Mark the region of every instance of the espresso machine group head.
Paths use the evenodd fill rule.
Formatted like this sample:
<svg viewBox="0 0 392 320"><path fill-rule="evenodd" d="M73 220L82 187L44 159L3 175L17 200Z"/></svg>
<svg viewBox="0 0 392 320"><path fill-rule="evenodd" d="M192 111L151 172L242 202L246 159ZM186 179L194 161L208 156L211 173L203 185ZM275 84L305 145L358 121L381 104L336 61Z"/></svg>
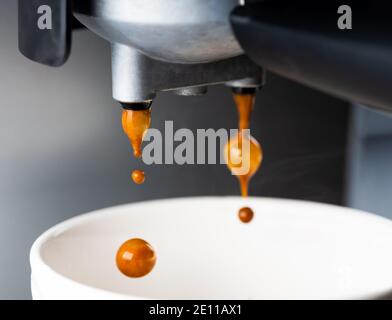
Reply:
<svg viewBox="0 0 392 320"><path fill-rule="evenodd" d="M112 50L112 73L113 97L126 109L139 109L148 108L159 91L172 91L177 94L188 96L206 94L208 85L223 84L236 88L260 88L264 81L264 73L261 67L252 62L243 52L232 31L229 19L231 11L243 1L237 0L108 0L19 0L19 41L20 51L30 59L51 66L59 66L66 62L70 52L72 28L83 26L110 42ZM37 11L42 4L52 8L52 29L43 30L37 28Z"/></svg>

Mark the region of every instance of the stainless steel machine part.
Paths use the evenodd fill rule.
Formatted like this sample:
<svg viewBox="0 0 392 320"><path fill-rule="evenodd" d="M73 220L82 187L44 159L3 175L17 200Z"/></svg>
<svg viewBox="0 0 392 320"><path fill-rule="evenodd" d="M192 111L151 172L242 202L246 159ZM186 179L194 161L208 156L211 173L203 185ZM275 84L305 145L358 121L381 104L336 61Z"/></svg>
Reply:
<svg viewBox="0 0 392 320"><path fill-rule="evenodd" d="M186 88L188 94L192 93L189 88L202 86L229 82L241 86L250 87L248 86L258 87L264 82L262 69L256 65L244 55L215 62L198 64L190 64L170 63L157 60L148 57L136 49L122 44L113 44L112 50L113 98L122 102L138 102L153 99L158 91L168 91L181 89L183 93ZM238 82L231 82L236 79Z"/></svg>
<svg viewBox="0 0 392 320"><path fill-rule="evenodd" d="M182 96L198 96L206 94L208 90L208 87L206 86L197 86L195 87L187 87L178 89L173 91L176 94Z"/></svg>
<svg viewBox="0 0 392 320"><path fill-rule="evenodd" d="M157 92L174 90L179 95L198 95L206 93L208 85L230 82L239 86L260 86L263 81L262 69L245 57L231 30L229 15L233 8L240 4L240 0L148 0L84 0L74 2L74 12L77 19L97 34L111 42L112 50L113 96L118 101L129 104L153 99Z"/></svg>
<svg viewBox="0 0 392 320"><path fill-rule="evenodd" d="M120 43L137 49L153 58L174 63L203 63L220 60L240 55L242 51L232 32L229 20L230 13L241 1L237 0L114 0L80 0L74 2L74 15L88 28L112 43Z"/></svg>

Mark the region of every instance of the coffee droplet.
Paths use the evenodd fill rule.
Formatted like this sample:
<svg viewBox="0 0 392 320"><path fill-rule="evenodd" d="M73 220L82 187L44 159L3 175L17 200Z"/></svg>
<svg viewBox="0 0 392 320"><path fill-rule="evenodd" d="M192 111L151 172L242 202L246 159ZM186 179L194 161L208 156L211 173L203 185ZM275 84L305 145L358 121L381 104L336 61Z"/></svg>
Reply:
<svg viewBox="0 0 392 320"><path fill-rule="evenodd" d="M151 108L143 110L134 110L124 109L122 115L122 124L124 132L126 133L131 143L134 153L135 157L140 158L142 154L142 141L145 134L149 128L151 123Z"/></svg>
<svg viewBox="0 0 392 320"><path fill-rule="evenodd" d="M247 207L244 207L240 209L238 213L239 219L244 223L249 223L253 218L254 214L251 208Z"/></svg>
<svg viewBox="0 0 392 320"><path fill-rule="evenodd" d="M116 257L116 264L121 273L128 277L137 278L142 277L146 275L151 272L155 265L156 261L156 255L154 250L149 243L142 239L135 238L128 240L122 244L118 250Z"/></svg>
<svg viewBox="0 0 392 320"><path fill-rule="evenodd" d="M253 137L240 134L239 134L229 139L224 148L224 154L228 168L239 180L242 196L245 197L248 195L248 184L250 179L257 171L261 164L263 157L262 149L258 142ZM242 148L245 142L250 146L246 147ZM245 172L243 174L239 174L242 168ZM246 167L249 170L245 171Z"/></svg>
<svg viewBox="0 0 392 320"><path fill-rule="evenodd" d="M131 175L132 180L137 184L143 184L145 180L145 175L144 171L140 170L134 170Z"/></svg>

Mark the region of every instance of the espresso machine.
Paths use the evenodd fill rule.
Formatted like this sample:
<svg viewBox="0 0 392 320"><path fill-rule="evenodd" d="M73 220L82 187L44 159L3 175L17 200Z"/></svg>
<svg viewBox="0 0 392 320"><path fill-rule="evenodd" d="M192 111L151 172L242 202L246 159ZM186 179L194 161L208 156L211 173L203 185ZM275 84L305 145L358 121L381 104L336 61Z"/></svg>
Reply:
<svg viewBox="0 0 392 320"><path fill-rule="evenodd" d="M149 107L156 94L161 91L172 91L177 94L189 96L205 94L209 85L225 84L237 90L254 90L261 87L265 80L264 69L342 98L384 110L392 110L392 92L389 87L392 80L392 47L388 30L392 29L385 5L373 1L368 3L345 1L344 5L349 8L354 27L342 31L338 25L340 1L330 1L313 6L310 2L285 2L277 0L64 0L19 0L19 49L29 59L50 66L60 66L65 63L71 51L72 31L86 27L111 43L112 51L112 72L113 96L124 108L141 109ZM37 25L42 5L50 9L50 28L40 29Z"/></svg>

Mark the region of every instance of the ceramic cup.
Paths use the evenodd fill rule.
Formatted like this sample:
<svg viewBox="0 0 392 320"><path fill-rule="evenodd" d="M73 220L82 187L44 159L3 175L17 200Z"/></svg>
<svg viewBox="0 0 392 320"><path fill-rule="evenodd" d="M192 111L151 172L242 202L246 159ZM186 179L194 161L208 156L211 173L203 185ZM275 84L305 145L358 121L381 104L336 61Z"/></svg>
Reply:
<svg viewBox="0 0 392 320"><path fill-rule="evenodd" d="M70 219L50 229L38 238L31 249L32 293L34 299L354 299L387 297L392 289L392 222L387 219L353 209L311 202L263 198L217 197L194 197L143 202L104 209ZM152 272L143 278L127 278L118 271L115 264L116 251L123 242L131 238L143 238L153 246L157 255L157 263ZM254 209L255 217L248 225L239 221L237 214L238 209L245 205Z"/></svg>

